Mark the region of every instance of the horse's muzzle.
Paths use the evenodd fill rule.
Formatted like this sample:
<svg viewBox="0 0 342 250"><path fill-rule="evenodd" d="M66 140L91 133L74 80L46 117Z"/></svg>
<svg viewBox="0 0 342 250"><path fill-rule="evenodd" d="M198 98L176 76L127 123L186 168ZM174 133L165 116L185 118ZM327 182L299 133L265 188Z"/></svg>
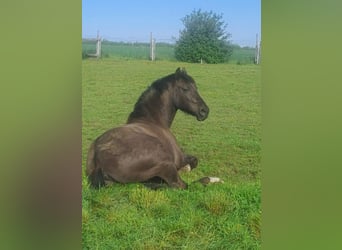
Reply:
<svg viewBox="0 0 342 250"><path fill-rule="evenodd" d="M206 106L202 106L199 110L198 114L197 115L197 119L198 121L202 121L206 119L208 116L209 112L209 108L205 105Z"/></svg>

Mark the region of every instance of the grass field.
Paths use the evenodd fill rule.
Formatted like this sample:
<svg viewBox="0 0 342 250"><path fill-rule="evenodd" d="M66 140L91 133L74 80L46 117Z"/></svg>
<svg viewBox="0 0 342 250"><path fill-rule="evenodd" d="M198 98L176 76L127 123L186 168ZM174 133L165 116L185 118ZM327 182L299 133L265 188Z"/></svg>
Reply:
<svg viewBox="0 0 342 250"><path fill-rule="evenodd" d="M124 124L141 92L153 81L161 77L174 72L177 67L185 67L197 82L199 92L210 108L209 118L203 122L198 122L194 117L178 112L172 126L172 130L182 148L188 153L195 155L199 158L199 166L191 172L181 174L183 180L189 183L203 176L218 176L225 182L204 187L200 184L190 184L188 190L165 189L152 191L139 184L116 185L98 190L90 189L83 171L82 211L82 249L260 249L261 210L260 155L261 121L260 66L227 64L205 65L163 61L152 62L140 60L118 60L110 58L99 60L83 60L82 84L83 100L83 129L82 134L83 170L89 145L93 140L107 129Z"/></svg>

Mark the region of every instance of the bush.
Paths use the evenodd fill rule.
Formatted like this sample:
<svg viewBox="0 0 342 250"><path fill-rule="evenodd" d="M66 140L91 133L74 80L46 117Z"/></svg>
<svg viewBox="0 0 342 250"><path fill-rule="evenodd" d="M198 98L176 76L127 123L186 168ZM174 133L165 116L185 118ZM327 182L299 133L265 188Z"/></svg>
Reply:
<svg viewBox="0 0 342 250"><path fill-rule="evenodd" d="M221 20L223 15L218 15L212 12L201 12L201 10L191 12L191 14L186 16L182 19L185 29L180 34L180 39L176 42L175 53L176 59L181 61L197 63L202 60L208 63L221 63L227 61L232 53L232 47L228 39L230 35L225 30L227 25Z"/></svg>

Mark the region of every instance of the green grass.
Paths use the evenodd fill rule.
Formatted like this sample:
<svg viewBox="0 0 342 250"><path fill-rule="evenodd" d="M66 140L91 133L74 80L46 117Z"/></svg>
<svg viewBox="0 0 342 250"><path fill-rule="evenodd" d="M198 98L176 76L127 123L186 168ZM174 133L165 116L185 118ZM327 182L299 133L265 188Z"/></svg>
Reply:
<svg viewBox="0 0 342 250"><path fill-rule="evenodd" d="M83 131L82 135L83 171L89 145L93 140L107 129L124 124L141 92L153 81L175 71L176 67L184 66L197 82L199 91L211 110L207 120L199 123L194 117L178 112L172 126L172 130L182 148L188 153L195 155L199 158L199 166L191 172L182 174L183 180L189 183L204 176L217 176L225 181L221 184L214 184L204 187L199 184L190 184L188 190L163 189L156 191L149 190L140 184L123 185L119 184L97 190L90 189L83 172L82 237L83 249L260 249L261 210L260 203L260 148L261 124L260 67L253 65L235 65L231 64L205 65L163 61L152 62L140 60L93 59L83 61Z"/></svg>

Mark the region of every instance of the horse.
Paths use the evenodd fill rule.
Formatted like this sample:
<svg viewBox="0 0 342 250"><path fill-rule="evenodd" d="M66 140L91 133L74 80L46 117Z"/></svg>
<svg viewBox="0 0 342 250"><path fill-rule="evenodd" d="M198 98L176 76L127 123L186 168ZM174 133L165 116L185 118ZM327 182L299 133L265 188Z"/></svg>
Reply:
<svg viewBox="0 0 342 250"><path fill-rule="evenodd" d="M175 117L177 109L196 117L198 121L204 121L208 116L209 112L209 108L198 92L196 84L193 78L188 74L184 68L178 68L174 73L161 78L155 81L141 94L127 120L126 124L111 129L105 132L95 140L90 146L87 158L86 173L90 185L95 188L115 183L157 183L161 182L166 183L169 187L174 188L186 189L188 185L180 177L178 172L182 169L187 168L191 170L197 167L198 163L198 159L194 156L183 153L178 144L175 137L170 130L171 125ZM203 183L210 182L210 177L203 177Z"/></svg>

